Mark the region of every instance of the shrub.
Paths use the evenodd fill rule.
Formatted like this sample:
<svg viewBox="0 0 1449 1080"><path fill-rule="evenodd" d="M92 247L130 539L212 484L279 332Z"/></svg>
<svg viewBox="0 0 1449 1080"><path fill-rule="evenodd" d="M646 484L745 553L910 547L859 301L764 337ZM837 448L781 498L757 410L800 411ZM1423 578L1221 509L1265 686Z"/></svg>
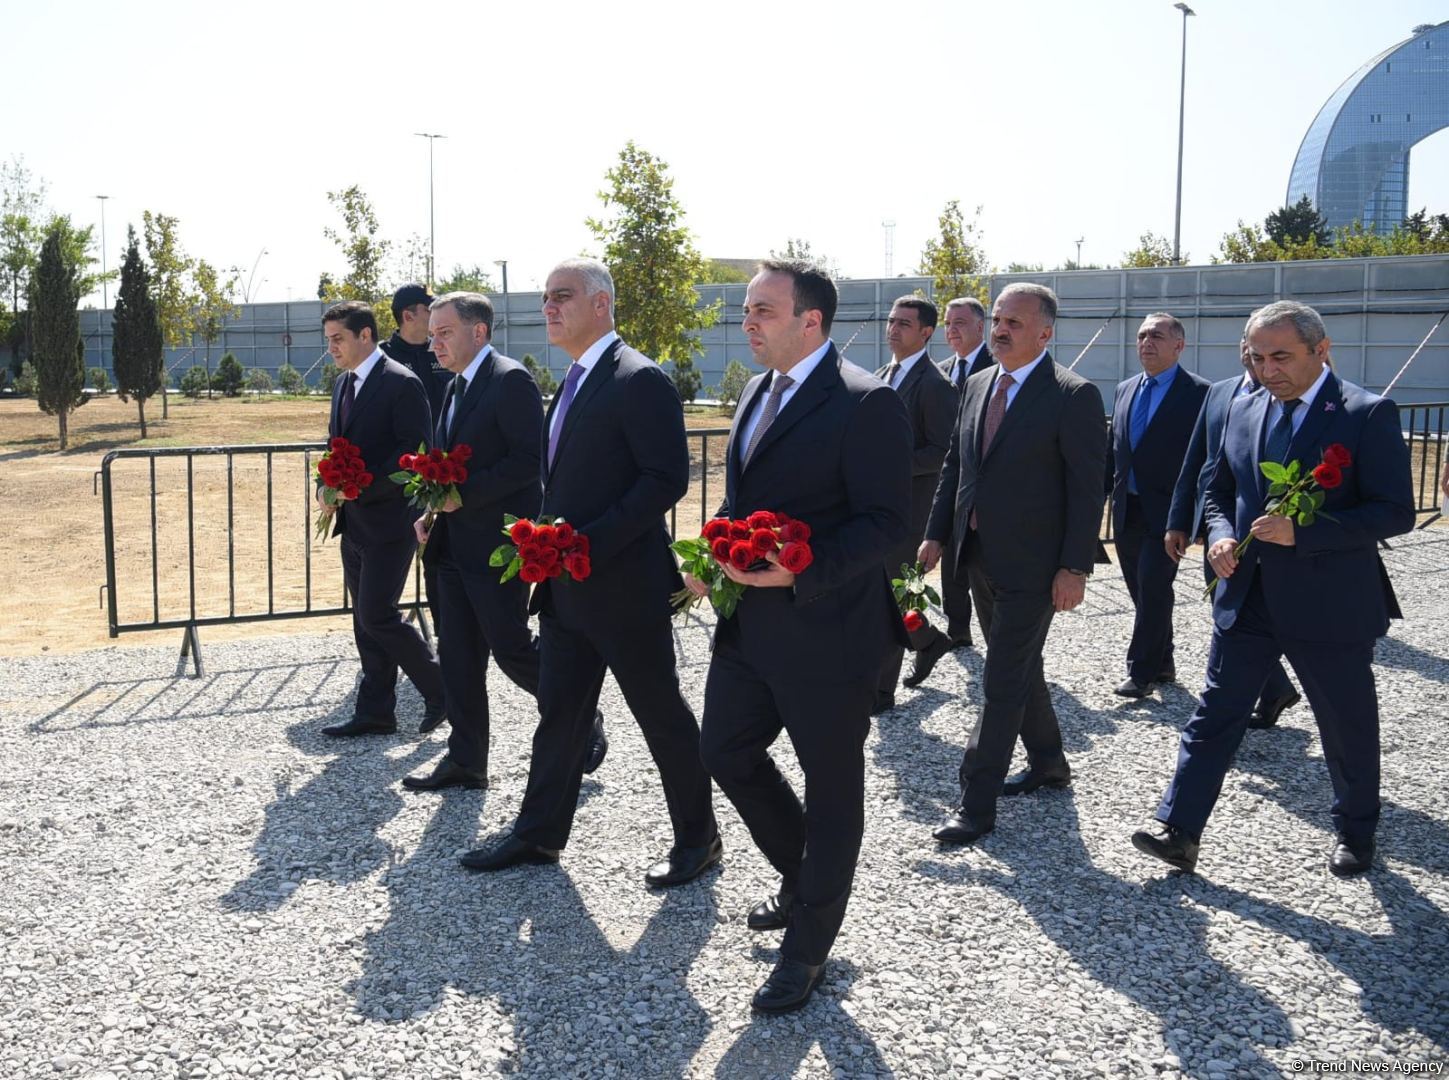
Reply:
<svg viewBox="0 0 1449 1080"><path fill-rule="evenodd" d="M211 382L212 389L220 391L227 397L239 396L245 377L245 372L235 355L228 351L221 357Z"/></svg>
<svg viewBox="0 0 1449 1080"><path fill-rule="evenodd" d="M525 354L521 361L533 377L542 395L548 397L556 393L558 385L556 380L548 368L538 362L532 354Z"/></svg>
<svg viewBox="0 0 1449 1080"><path fill-rule="evenodd" d="M332 360L328 358L321 366L319 370L319 380L317 386L318 392L329 397L332 395L339 370Z"/></svg>
<svg viewBox="0 0 1449 1080"><path fill-rule="evenodd" d="M265 393L270 393L273 387L273 381L270 375L264 368L253 368L247 373L245 384L248 390L258 395Z"/></svg>
<svg viewBox="0 0 1449 1080"><path fill-rule="evenodd" d="M98 392L104 394L110 389L110 383L108 375L103 367L91 367L87 373L87 379L90 385Z"/></svg>
<svg viewBox="0 0 1449 1080"><path fill-rule="evenodd" d="M305 394L307 390L302 374L288 363L284 363L277 371L277 381L283 392L288 395L298 395Z"/></svg>
<svg viewBox="0 0 1449 1080"><path fill-rule="evenodd" d="M700 389L702 381L701 377L691 358L684 356L670 361L673 366L672 379L682 401L687 402L693 402Z"/></svg>
<svg viewBox="0 0 1449 1080"><path fill-rule="evenodd" d="M196 365L188 369L181 379L179 389L185 395L196 400L208 391L208 375L204 366Z"/></svg>
<svg viewBox="0 0 1449 1080"><path fill-rule="evenodd" d="M23 396L35 396L37 379L35 370L31 361L27 360L22 363L20 373L14 378L14 388L16 393Z"/></svg>
<svg viewBox="0 0 1449 1080"><path fill-rule="evenodd" d="M715 392L717 398L722 404L737 405L751 377L749 369L737 359L731 359L728 363L718 387Z"/></svg>

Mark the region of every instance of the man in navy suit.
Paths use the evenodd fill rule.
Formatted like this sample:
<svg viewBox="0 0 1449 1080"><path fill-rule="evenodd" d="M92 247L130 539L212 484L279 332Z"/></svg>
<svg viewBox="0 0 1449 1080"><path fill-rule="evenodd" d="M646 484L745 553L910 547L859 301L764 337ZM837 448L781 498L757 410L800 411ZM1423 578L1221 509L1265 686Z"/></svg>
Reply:
<svg viewBox="0 0 1449 1080"><path fill-rule="evenodd" d="M1172 618L1177 564L1162 547L1167 515L1182 460L1209 384L1178 365L1186 342L1182 322L1163 311L1147 315L1137 332L1137 350L1143 371L1121 382L1116 389L1112 423L1112 450L1107 462L1107 483L1119 564L1135 609L1134 627L1127 653L1127 678L1115 691L1118 695L1138 699L1148 696L1156 683L1176 681Z"/></svg>
<svg viewBox="0 0 1449 1080"><path fill-rule="evenodd" d="M569 838L605 673L612 672L657 765L675 837L671 851L644 874L649 887L667 887L692 880L719 861L722 851L711 803L711 785L699 757L699 727L680 691L674 648L671 595L683 586L663 516L688 490L689 461L682 406L674 385L658 364L626 345L613 328L614 284L607 267L594 259L569 259L555 267L546 280L542 308L549 340L574 359L545 420L542 438L543 515L565 519L590 540L591 573L582 581L547 579L535 588L530 609L540 615L540 721L534 736L528 784L511 832L461 859L471 869L494 872L516 864L554 862Z"/></svg>
<svg viewBox="0 0 1449 1080"><path fill-rule="evenodd" d="M1179 562L1190 544L1201 538L1205 527L1204 508L1207 486L1218 457L1229 409L1239 400L1262 389L1253 374L1246 336L1239 346L1244 374L1214 383L1209 389L1197 418L1172 497L1164 543L1166 554L1175 562ZM1249 728L1268 728L1275 724L1283 712L1302 700L1279 660L1273 664L1249 720ZM1211 582L1215 575L1206 560L1207 551L1204 545L1204 580Z"/></svg>
<svg viewBox="0 0 1449 1080"><path fill-rule="evenodd" d="M445 716L443 684L437 656L415 627L403 621L397 604L412 567L417 543L413 528L414 513L399 486L388 479L401 456L428 442L432 420L424 386L411 371L385 356L376 343L376 320L369 306L356 300L332 305L323 315L323 327L329 353L342 373L334 388L328 437L343 436L356 445L374 480L355 500L342 500L336 512L335 534L340 534L345 583L353 603L353 629L362 669L354 716L349 721L322 729L331 737L396 732L396 680L400 666L425 700L422 730L432 730Z"/></svg>
<svg viewBox="0 0 1449 1080"><path fill-rule="evenodd" d="M1215 626L1204 692L1182 733L1176 772L1157 810L1158 829L1133 834L1136 848L1188 872L1196 865L1201 835L1247 725L1249 712L1274 662L1286 654L1313 706L1333 787L1332 818L1338 838L1328 865L1337 876L1363 872L1371 867L1379 808L1378 706L1372 668L1375 640L1386 632L1393 602L1376 544L1413 528L1414 512L1409 456L1394 403L1337 378L1329 363L1330 342L1317 311L1294 301L1279 301L1253 313L1246 330L1254 371L1268 392L1241 399L1229 414L1221 453L1205 499L1210 565L1221 580L1214 597ZM1326 488L1322 514L1306 526L1265 511L1270 485L1260 468L1261 462L1297 462L1309 470L1320 464L1327 446L1345 447L1352 458L1338 485ZM1238 557L1236 547L1250 536L1252 541Z"/></svg>
<svg viewBox="0 0 1449 1080"><path fill-rule="evenodd" d="M867 373L840 358L828 335L838 301L835 284L822 270L800 261L764 262L747 289L742 327L757 361L766 368L742 393L727 449L725 516L744 518L757 511L780 511L810 526L814 561L797 576L784 569L772 551L767 569L725 572L747 587L733 616L718 623L705 692L701 752L707 768L736 807L759 848L782 879L779 891L748 914L751 930L785 930L778 963L751 1003L758 1012L779 1013L803 1007L815 988L844 917L864 828L864 746L882 661L907 638L884 568L886 554L908 537L913 433L900 397ZM784 730L806 776L804 805L779 771L768 751ZM705 586L690 577L689 587L702 596Z"/></svg>

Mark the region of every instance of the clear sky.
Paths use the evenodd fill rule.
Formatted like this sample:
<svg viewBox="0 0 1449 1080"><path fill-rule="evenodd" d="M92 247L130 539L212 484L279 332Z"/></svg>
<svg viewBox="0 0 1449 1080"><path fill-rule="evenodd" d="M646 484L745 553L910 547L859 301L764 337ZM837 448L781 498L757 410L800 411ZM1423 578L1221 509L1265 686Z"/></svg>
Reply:
<svg viewBox="0 0 1449 1080"><path fill-rule="evenodd" d="M99 223L98 194L107 194L108 265L117 265L126 227L149 208L177 216L188 253L249 272L262 248L252 299L314 297L319 272L343 267L321 230L335 221L325 192L358 183L373 200L386 236L428 235L428 152L419 130L447 134L435 144L437 266L509 260L511 289L534 289L555 260L590 248L585 218L598 212L603 176L628 138L668 161L699 248L710 257L759 257L798 235L855 277L885 272L885 220L894 220L894 273L911 272L946 200L982 207L983 242L992 261L1056 264L1074 256L1081 236L1083 262L1116 262L1144 230L1172 236L1182 18L1168 0L867 3L593 2L280 3L75 2L8 5L0 157L20 156L49 186L49 205L83 223ZM1259 220L1283 201L1291 164L1305 130L1328 95L1362 63L1421 24L1449 19L1447 0L1196 0L1188 27L1183 252L1204 263L1238 219ZM1412 158L1410 204L1449 213L1449 130L1421 143Z"/></svg>

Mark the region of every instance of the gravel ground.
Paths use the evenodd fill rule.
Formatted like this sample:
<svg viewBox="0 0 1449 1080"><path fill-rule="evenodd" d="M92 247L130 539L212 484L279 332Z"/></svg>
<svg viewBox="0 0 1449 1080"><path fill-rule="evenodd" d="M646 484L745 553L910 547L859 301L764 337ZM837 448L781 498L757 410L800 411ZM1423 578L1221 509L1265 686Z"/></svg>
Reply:
<svg viewBox="0 0 1449 1080"><path fill-rule="evenodd" d="M661 796L642 741L611 681L604 690L613 746L602 770L586 784L573 839L560 866L473 877L454 856L512 819L526 778L530 701L495 672L492 790L439 796L403 793L398 782L442 753L442 735L375 737L339 746L318 729L349 712L357 665L341 633L282 636L207 647L205 679L176 678L174 647L118 649L6 662L0 693L0 1077L74 1077L869 1076L1270 1076L1299 1071L1294 1062L1410 1063L1444 1069L1449 1051L1449 775L1443 767L1444 696L1449 686L1449 529L1434 529L1397 542L1388 560L1409 617L1379 647L1385 798L1378 867L1367 877L1343 882L1327 874L1329 782L1306 705L1246 741L1207 834L1197 876L1174 875L1134 852L1127 837L1155 808L1204 667L1209 612L1193 599L1195 572L1181 575L1177 620L1181 682L1143 704L1113 697L1130 621L1125 591L1114 568L1089 584L1087 605L1054 625L1046 662L1077 782L1071 789L1003 803L996 832L972 850L937 850L928 831L950 806L967 717L979 704L980 652L959 651L876 725L868 746L867 832L855 894L823 988L799 1015L754 1019L747 1001L774 961L778 937L748 932L743 914L776 884L726 800L716 797L727 852L723 870L668 894L647 892L640 875L670 842ZM681 676L696 709L702 700L709 628L694 621L680 627ZM409 687L400 708L409 728L422 707Z"/></svg>

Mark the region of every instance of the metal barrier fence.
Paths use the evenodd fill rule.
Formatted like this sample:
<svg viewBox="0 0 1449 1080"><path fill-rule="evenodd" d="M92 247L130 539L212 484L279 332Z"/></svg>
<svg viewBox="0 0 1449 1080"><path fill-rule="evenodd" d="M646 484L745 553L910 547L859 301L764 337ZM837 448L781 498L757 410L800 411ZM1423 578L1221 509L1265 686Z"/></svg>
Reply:
<svg viewBox="0 0 1449 1080"><path fill-rule="evenodd" d="M324 442L233 446L114 450L105 455L99 473L103 503L106 582L104 588L110 637L133 631L182 629L181 662L190 659L199 676L201 669L200 627L350 614L351 608L338 559L328 554L326 571L313 572L313 461L325 448ZM1401 407L1416 487L1415 511L1436 518L1441 504L1437 482L1449 451L1445 427L1449 401ZM713 516L723 493L724 452L728 427L689 430L692 491L669 511L670 533L679 535L681 509L692 518L696 498L699 524ZM258 462L265 506L264 565L254 564L238 588L238 540L255 542L258 523L246 512L238 529L238 463ZM118 555L118 522L129 526L133 516L118 512L116 463L145 461L142 490L125 493L127 503L143 502L149 519L149 541L124 557ZM184 604L164 604L162 538L171 538L184 520L185 542L167 555L166 568L184 570ZM216 537L216 500L225 492L224 558L214 538L204 580L198 583L198 524L206 537ZM184 506L163 515L159 503L183 495L173 484L158 485L157 463L174 459L184 464ZM412 591L399 604L428 633L421 575L415 571ZM225 467L221 489L208 478L204 488L207 506L198 506L197 464L216 461ZM122 581L132 588L149 576L149 618L131 615L138 603L121 594ZM315 595L314 584L324 576L337 585L335 601ZM1102 539L1111 542L1111 515L1104 515ZM287 461L285 475L278 475L277 458ZM265 605L245 601L265 595ZM286 578L279 597L278 575ZM303 469L293 473L298 455Z"/></svg>

